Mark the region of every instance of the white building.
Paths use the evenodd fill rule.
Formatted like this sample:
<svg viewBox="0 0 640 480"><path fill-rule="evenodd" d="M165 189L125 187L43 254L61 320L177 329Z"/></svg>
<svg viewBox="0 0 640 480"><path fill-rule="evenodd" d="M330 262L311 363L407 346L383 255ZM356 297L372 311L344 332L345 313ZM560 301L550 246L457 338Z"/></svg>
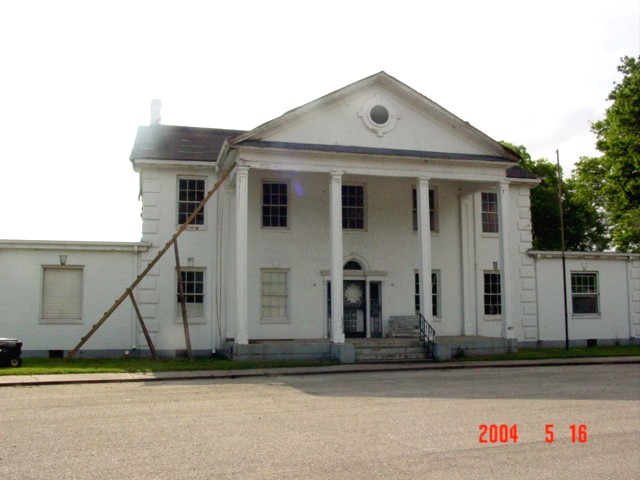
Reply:
<svg viewBox="0 0 640 480"><path fill-rule="evenodd" d="M239 357L335 357L353 361L352 337L387 337L418 310L443 340L449 337L485 337L506 339L505 345L563 343L565 338L561 262L553 252L531 252L530 191L540 180L519 166L519 156L383 71L291 111L248 132L160 125L140 127L130 158L141 178L143 234L140 244L52 244L12 241L0 242L0 268L21 271L19 282L2 275L2 336L21 336L29 353L71 350L120 294L148 264L219 179L225 178L199 215L178 240L192 348L200 354L222 349ZM567 265L569 337L575 342L634 341L640 334L640 254L590 254L571 253ZM175 259L170 250L134 290L139 309L156 348L171 355L185 347ZM84 346L83 352L106 353L148 349L131 304L124 304ZM56 259L67 254L65 266Z"/></svg>

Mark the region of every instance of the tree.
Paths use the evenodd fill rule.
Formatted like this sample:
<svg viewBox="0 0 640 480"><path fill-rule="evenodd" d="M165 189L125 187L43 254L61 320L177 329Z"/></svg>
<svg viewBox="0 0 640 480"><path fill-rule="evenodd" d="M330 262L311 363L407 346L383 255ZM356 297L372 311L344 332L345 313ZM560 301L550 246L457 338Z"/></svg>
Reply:
<svg viewBox="0 0 640 480"><path fill-rule="evenodd" d="M513 150L521 156L522 160L520 165L542 178L541 184L531 190L531 203L533 248L537 250L560 250L562 246L561 241L559 205L558 200L558 170L555 164L545 159L533 160L524 146L516 146L507 142L500 142L505 146ZM598 212L588 199L579 195L576 188L576 182L570 178L563 186L563 199L565 234L565 246L567 250L596 250L605 249L607 245L605 229Z"/></svg>
<svg viewBox="0 0 640 480"><path fill-rule="evenodd" d="M623 57L617 70L623 74L622 82L616 84L608 98L612 103L606 111L605 118L592 124L592 130L597 136L596 148L604 155L598 158L582 158L578 163L574 175L578 195L592 203L601 213L611 237L613 246L618 250L640 252L640 58Z"/></svg>

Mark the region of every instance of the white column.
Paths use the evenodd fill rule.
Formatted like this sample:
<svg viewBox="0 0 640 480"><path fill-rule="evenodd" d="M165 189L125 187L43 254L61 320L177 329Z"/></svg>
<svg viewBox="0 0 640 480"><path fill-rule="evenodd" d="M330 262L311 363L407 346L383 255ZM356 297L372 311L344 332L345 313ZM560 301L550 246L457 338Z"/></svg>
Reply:
<svg viewBox="0 0 640 480"><path fill-rule="evenodd" d="M469 194L460 197L461 246L462 254L462 286L463 308L462 335L477 335L477 312L475 306L476 296L475 281L476 277L475 258L474 217L473 196Z"/></svg>
<svg viewBox="0 0 640 480"><path fill-rule="evenodd" d="M510 232L511 231L510 220L509 182L505 181L501 181L498 189L499 229L500 267L501 289L502 331L503 338L513 339L514 335L512 307L512 274Z"/></svg>
<svg viewBox="0 0 640 480"><path fill-rule="evenodd" d="M370 297L371 292L370 285L371 282L365 277L365 322L366 338L371 338L371 315L370 306L371 302Z"/></svg>
<svg viewBox="0 0 640 480"><path fill-rule="evenodd" d="M248 180L249 168L246 166L237 166L236 170L236 284L236 328L235 343L240 344L248 344L247 310L248 296L247 284L248 278L248 234L247 230L248 220Z"/></svg>
<svg viewBox="0 0 640 480"><path fill-rule="evenodd" d="M432 322L432 297L431 274L432 270L431 251L430 216L429 197L429 178L425 177L418 178L417 197L418 232L420 255L419 276L420 302L421 312L424 318L431 324Z"/></svg>
<svg viewBox="0 0 640 480"><path fill-rule="evenodd" d="M344 313L343 304L343 254L342 231L342 184L341 180L342 176L341 172L331 172L330 197L330 227L331 249L331 300L332 312L331 341L335 343L344 343L345 339L344 332L343 317Z"/></svg>

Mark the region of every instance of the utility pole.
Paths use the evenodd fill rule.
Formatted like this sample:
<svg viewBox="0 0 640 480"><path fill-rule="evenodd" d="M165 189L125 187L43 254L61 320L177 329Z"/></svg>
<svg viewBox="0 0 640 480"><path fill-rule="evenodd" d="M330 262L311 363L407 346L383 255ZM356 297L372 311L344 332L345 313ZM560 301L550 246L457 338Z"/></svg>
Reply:
<svg viewBox="0 0 640 480"><path fill-rule="evenodd" d="M556 150L557 162L558 186L558 196L560 220L561 246L562 269L563 283L564 313L565 335L565 349L569 351L569 340L568 317L567 292L566 269L565 240L564 230L563 207L562 173L561 170L559 156L559 150Z"/></svg>

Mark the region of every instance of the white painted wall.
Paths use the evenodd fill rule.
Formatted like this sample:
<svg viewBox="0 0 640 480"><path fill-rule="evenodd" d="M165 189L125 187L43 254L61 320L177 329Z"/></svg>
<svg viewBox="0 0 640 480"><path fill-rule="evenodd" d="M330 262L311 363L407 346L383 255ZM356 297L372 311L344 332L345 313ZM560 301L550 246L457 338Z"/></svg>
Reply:
<svg viewBox="0 0 640 480"><path fill-rule="evenodd" d="M569 336L570 340L602 339L613 340L626 340L640 337L640 254L579 254L575 252L568 252L566 262ZM560 253L534 252L532 256L535 262L538 310L538 341L565 341L564 306L562 272ZM600 315L574 315L572 311L571 272L597 272L598 276L600 309ZM527 341L534 340L526 337L522 331L519 339Z"/></svg>
<svg viewBox="0 0 640 480"><path fill-rule="evenodd" d="M218 179L213 165L164 165L151 162L137 165L141 176L143 235L143 240L150 243L152 247L140 257L139 272L142 272L179 227L177 217L178 178L202 178L206 180L206 191L212 189ZM137 288L137 297L142 314L149 330L156 349L170 351L186 348L182 318L176 295L177 276L174 250L172 246ZM217 195L205 205L205 225L187 229L178 239L181 266L186 267L192 258L193 267L205 269L205 290L204 317L190 319L190 333L192 349L202 351L210 351L218 342L218 320L215 292L216 281L215 254L217 219ZM147 348L144 336L139 335L141 349Z"/></svg>
<svg viewBox="0 0 640 480"><path fill-rule="evenodd" d="M113 243L67 242L0 241L0 320L0 337L17 337L24 342L23 351L46 355L48 350L68 350L74 347L135 278L137 266L137 255L134 249L145 250L145 245ZM82 318L80 323L64 323L48 324L41 321L42 282L44 266L60 266L60 255L67 255L67 266L77 266L83 269ZM126 301L85 345L79 355L85 350L123 351L133 347L135 339L134 323L135 315L131 303Z"/></svg>
<svg viewBox="0 0 640 480"><path fill-rule="evenodd" d="M311 111L304 114L293 123L284 124L279 130L266 134L262 138L267 140L332 145L366 146L376 148L393 148L411 150L481 154L495 154L478 143L474 143L463 131L457 131L448 124L444 123L445 118L440 118L424 103L415 99L403 98L397 94L379 86L369 86L351 95L318 105ZM376 104L384 105L392 116L398 117L394 127L391 131L380 136L370 131L361 118L361 113L368 116L368 108Z"/></svg>
<svg viewBox="0 0 640 480"><path fill-rule="evenodd" d="M329 207L329 174L290 172L279 172L251 169L249 187L249 339L326 338L326 278L321 272L330 270ZM367 210L367 231L343 231L343 248L345 259L355 258L363 261L367 270L382 272L382 308L385 334L390 316L414 314L414 273L419 267L418 238L412 227L412 189L416 184L415 179L344 175L343 184L361 184L365 186ZM432 233L432 268L440 272L441 316L433 320L438 335L459 335L463 333L460 202L458 193L469 184L436 180L429 184L437 192L438 232ZM267 324L260 321L260 268L289 269L291 284L290 301L291 323ZM478 286L473 325L478 331L465 332L500 337L502 318L488 319L484 317L482 291L484 269L490 270L499 259L498 236L477 234L474 247L476 253L471 262L478 265L477 282ZM290 226L286 229L261 229L261 185L263 180L282 180L290 185ZM512 235L514 277L519 275L519 265L524 254L520 254L522 240L519 233ZM518 225L518 194L520 186L515 185L511 197L514 204L512 225ZM474 195L475 231L480 233L480 193ZM235 296L231 291L226 309L231 320ZM521 294L521 288L516 284L512 301ZM229 325L228 336L233 337L232 320Z"/></svg>

